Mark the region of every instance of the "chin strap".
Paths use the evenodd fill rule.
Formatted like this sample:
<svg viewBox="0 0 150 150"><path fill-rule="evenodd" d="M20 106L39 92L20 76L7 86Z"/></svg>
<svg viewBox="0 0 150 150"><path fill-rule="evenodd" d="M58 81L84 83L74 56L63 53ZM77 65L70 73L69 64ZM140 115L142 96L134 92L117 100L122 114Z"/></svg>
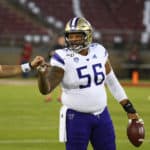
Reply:
<svg viewBox="0 0 150 150"><path fill-rule="evenodd" d="M82 46L78 46L78 48L69 47L68 45L68 48L69 50L74 52L77 53L81 52L82 50L90 48L89 47L89 45L85 46L84 47Z"/></svg>

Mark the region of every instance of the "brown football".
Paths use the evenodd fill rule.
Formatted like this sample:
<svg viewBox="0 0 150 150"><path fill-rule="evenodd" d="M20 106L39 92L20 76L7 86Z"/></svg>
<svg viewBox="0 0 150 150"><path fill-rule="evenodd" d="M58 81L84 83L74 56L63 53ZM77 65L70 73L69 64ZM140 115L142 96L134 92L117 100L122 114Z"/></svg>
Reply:
<svg viewBox="0 0 150 150"><path fill-rule="evenodd" d="M134 146L139 147L143 142L145 137L145 133L144 124L139 121L135 119L133 120L128 124L127 131L127 135L129 140Z"/></svg>

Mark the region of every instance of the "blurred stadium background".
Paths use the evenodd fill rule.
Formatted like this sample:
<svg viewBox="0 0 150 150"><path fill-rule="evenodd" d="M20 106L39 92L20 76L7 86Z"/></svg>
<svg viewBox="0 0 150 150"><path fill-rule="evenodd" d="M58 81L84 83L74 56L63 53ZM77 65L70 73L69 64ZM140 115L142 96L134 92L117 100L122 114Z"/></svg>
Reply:
<svg viewBox="0 0 150 150"><path fill-rule="evenodd" d="M41 55L47 57L48 51L54 45L56 41L56 37L63 31L65 24L69 19L75 16L82 16L89 20L93 26L94 30L94 41L97 41L104 45L108 50L110 54L110 58L116 73L121 78L129 78L128 73L129 65L123 65L127 63L128 56L133 46L133 45L137 45L139 49L141 57L142 63L140 67L140 79L149 79L150 67L150 0L131 0L133 1L125 0L75 0L8 0L0 0L0 5L0 64L18 64L20 60L20 56L22 51L23 45L26 43L30 43L33 48L32 58L36 55Z"/></svg>
<svg viewBox="0 0 150 150"><path fill-rule="evenodd" d="M31 57L32 58L37 55L41 55L47 58L48 52L56 43L57 36L62 33L66 22L71 18L75 16L82 16L88 19L94 27L94 41L100 42L102 44L108 49L113 67L120 80L121 79L130 80L129 72L130 66L127 62L129 54L135 45L139 48L141 59L141 63L138 69L142 81L149 83L150 77L150 0L0 0L0 64L20 64L21 54L26 45L28 50L33 49ZM52 100L56 100L49 103L45 103L45 97L40 94L38 90L37 84L35 79L24 80L19 78L12 79L0 79L0 89L1 93L0 98L0 150L60 150L64 149L64 146L58 142L58 116L60 105L57 101L59 94L59 89L55 90L52 95ZM144 86L129 86L125 87L126 92L132 100L145 122L146 134L146 139L142 147L138 148L140 150L150 150L150 134L149 105L150 101L149 86L142 85ZM126 136L126 129L127 119L124 112L108 91L108 102L116 130L117 138L117 146L118 150L133 150L137 149L130 144ZM90 146L88 150L92 150Z"/></svg>

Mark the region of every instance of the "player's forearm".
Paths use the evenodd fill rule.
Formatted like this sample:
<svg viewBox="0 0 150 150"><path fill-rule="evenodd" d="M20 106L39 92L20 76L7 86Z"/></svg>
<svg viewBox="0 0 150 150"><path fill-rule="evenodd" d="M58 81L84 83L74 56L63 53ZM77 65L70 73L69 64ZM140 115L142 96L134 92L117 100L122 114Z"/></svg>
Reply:
<svg viewBox="0 0 150 150"><path fill-rule="evenodd" d="M119 82L112 69L108 75L107 75L105 83L106 83L110 91L117 101L119 102L125 99L129 99L128 98L125 92L125 91Z"/></svg>
<svg viewBox="0 0 150 150"><path fill-rule="evenodd" d="M62 81L64 73L64 70L58 67L52 66L53 67L47 66L47 64L44 64L42 65L37 68L38 72L38 83L39 89L42 94L47 94L49 93L57 87L55 86L58 86L61 81Z"/></svg>
<svg viewBox="0 0 150 150"><path fill-rule="evenodd" d="M45 95L49 93L50 91L50 85L47 75L41 74L43 73L38 73L38 86L41 93Z"/></svg>
<svg viewBox="0 0 150 150"><path fill-rule="evenodd" d="M22 73L22 69L20 65L0 65L0 77L7 77L14 76L18 75Z"/></svg>
<svg viewBox="0 0 150 150"><path fill-rule="evenodd" d="M10 77L22 74L22 72L27 72L31 71L32 68L30 67L32 67L30 63L24 63L26 64L18 65L0 65L0 77L2 78L6 77Z"/></svg>
<svg viewBox="0 0 150 150"><path fill-rule="evenodd" d="M22 73L23 72L28 72L32 70L33 69L34 69L42 63L44 62L44 58L41 56L36 56L31 62L20 65L0 65L0 75L1 79L3 77L9 77L18 75Z"/></svg>

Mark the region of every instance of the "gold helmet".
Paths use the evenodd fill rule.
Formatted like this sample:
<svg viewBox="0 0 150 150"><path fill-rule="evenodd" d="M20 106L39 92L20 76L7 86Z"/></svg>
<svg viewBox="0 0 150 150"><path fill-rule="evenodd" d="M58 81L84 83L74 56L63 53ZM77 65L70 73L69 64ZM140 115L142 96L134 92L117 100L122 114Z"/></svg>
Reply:
<svg viewBox="0 0 150 150"><path fill-rule="evenodd" d="M93 31L91 24L84 18L76 17L72 19L66 24L65 31L65 37L66 43L68 48L76 52L80 52L83 49L88 48L89 45L92 41L92 29ZM82 33L80 34L84 36L83 37L82 41L73 43L73 42L70 41L68 37L69 34L73 34L71 33Z"/></svg>

